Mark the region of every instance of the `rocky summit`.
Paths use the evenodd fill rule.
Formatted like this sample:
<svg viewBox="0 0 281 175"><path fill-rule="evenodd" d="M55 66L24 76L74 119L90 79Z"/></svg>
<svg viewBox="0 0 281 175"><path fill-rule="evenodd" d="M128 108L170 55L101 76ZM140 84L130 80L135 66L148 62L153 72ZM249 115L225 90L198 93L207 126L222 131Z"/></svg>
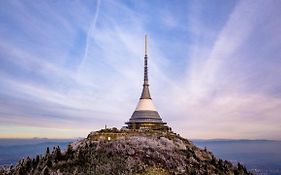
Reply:
<svg viewBox="0 0 281 175"><path fill-rule="evenodd" d="M211 152L206 149L201 149L197 147L190 141L181 137L177 134L169 130L160 131L158 130L119 130L114 128L112 129L105 129L90 133L87 138L73 143L68 146L67 150L61 151L59 147L55 147L51 152L47 147L46 154L39 156L39 155L32 159L28 158L21 160L16 166L0 170L0 174L15 175L33 174L36 175L67 175L74 174L119 175L164 175L175 174L206 175L204 174L219 175L246 175L251 173L247 171L245 167L239 163L235 165L225 160L217 159Z"/></svg>

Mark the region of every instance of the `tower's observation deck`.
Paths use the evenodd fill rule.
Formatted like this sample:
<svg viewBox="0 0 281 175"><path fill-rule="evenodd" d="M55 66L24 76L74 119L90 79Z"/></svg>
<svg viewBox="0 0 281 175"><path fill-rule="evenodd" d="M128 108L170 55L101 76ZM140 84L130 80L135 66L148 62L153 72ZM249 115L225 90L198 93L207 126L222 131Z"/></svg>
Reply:
<svg viewBox="0 0 281 175"><path fill-rule="evenodd" d="M128 125L128 128L132 129L147 128L151 128L155 129L164 127L166 123L162 121L162 120L153 103L150 94L149 90L148 77L148 66L147 45L147 36L145 36L145 46L144 67L144 81L143 88L140 99L135 110L130 119L126 124Z"/></svg>

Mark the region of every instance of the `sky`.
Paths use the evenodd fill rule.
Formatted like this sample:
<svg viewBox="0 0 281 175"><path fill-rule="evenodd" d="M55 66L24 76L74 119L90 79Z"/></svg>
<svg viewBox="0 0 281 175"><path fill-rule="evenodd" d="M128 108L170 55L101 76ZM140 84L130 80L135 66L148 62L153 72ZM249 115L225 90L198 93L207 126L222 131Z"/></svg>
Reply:
<svg viewBox="0 0 281 175"><path fill-rule="evenodd" d="M148 35L149 76L150 90L153 101L162 118L174 131L189 139L211 139L215 138L236 139L281 139L281 19L281 0L253 0L232 1L216 0L212 1L182 0L145 0L141 1L129 0L104 1L92 0L85 1L71 0L48 0L44 1L30 0L19 0L7 1L1 0L0 5L0 138L30 138L35 137L62 138L85 137L92 131L98 130L106 126L121 128L131 116L137 104L141 93L143 77L144 35Z"/></svg>

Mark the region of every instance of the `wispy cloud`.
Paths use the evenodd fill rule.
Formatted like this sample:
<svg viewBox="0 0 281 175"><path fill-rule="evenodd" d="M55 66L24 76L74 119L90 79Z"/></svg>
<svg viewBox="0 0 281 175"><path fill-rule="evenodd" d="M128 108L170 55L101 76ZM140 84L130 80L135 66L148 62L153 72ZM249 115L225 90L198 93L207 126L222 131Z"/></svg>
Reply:
<svg viewBox="0 0 281 175"><path fill-rule="evenodd" d="M136 5L126 1L120 2L87 1L66 3L62 1L56 2L26 3L20 1L2 2L0 9L1 23L0 38L0 105L1 137L13 136L22 128L22 137L35 136L53 137L56 130L61 137L78 136L107 125L121 127L133 112L141 91L143 65L143 34L149 34L149 76L153 99L163 119L178 132L190 138L267 138L280 139L280 120L278 108L281 104L280 93L280 68L279 50L281 40L278 30L281 26L278 18L280 3L273 1L258 1L254 3L249 1L233 1L225 2L219 7L212 3L186 2L179 4L172 2L151 2L143 1ZM36 134L35 130L43 130ZM161 9L155 7L163 5Z"/></svg>
<svg viewBox="0 0 281 175"><path fill-rule="evenodd" d="M187 84L182 86L184 88L179 93L177 99L183 98L182 103L182 109L178 114L178 125L183 120L187 121L185 125L180 126L180 130L184 130L196 138L209 137L208 130L213 132L213 137L217 137L228 138L226 137L239 138L243 137L252 138L279 138L277 133L280 127L277 123L279 110L277 106L280 104L281 100L275 96L263 90L263 86L273 86L274 82L270 82L266 81L266 85L260 84L259 91L256 91L258 82L264 78L257 79L256 75L260 75L261 71L254 71L259 68L259 64L252 67L249 72L243 65L248 64L255 64L255 59L246 57L253 53L260 52L250 46L256 41L252 41L251 37L263 38L255 34L259 32L260 20L268 19L266 14L275 12L266 10L272 5L271 2L266 3L264 2L253 3L246 1L242 1L236 5L221 31L218 35L208 56L207 59L195 59L191 62L197 66L192 68L187 77ZM266 40L266 43L262 43L263 47L272 41ZM272 75L270 70L269 74L277 79L276 74ZM263 56L257 56L264 61L266 61ZM275 54L269 54L268 56L275 57ZM271 30L261 31L264 32L271 32ZM270 131L271 135L266 131ZM272 18L270 21L276 19ZM281 64L279 63L273 67ZM265 74L262 76L269 76Z"/></svg>

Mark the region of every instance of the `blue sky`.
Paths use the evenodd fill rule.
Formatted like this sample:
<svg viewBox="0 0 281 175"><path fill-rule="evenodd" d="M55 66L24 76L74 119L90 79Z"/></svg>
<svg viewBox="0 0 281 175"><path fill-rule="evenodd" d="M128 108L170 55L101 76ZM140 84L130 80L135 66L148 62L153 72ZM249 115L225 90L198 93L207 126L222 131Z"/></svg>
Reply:
<svg viewBox="0 0 281 175"><path fill-rule="evenodd" d="M281 25L280 16L281 2L277 0L259 1L225 1L221 0L209 1L165 1L161 0L147 1L63 1L12 0L14 1L0 1L0 137L45 137L56 138L85 137L91 131L108 126L121 128L130 117L135 108L141 92L143 76L144 34L149 36L149 76L152 98L161 116L175 131L188 138L277 139L281 139L281 57Z"/></svg>

